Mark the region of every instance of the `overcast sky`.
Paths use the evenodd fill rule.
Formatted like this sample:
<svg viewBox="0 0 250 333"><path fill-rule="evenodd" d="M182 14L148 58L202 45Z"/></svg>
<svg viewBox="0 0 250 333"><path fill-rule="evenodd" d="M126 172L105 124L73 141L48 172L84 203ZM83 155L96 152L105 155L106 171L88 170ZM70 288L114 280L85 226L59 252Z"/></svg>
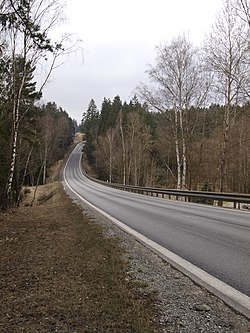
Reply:
<svg viewBox="0 0 250 333"><path fill-rule="evenodd" d="M112 99L118 94L123 101L131 99L136 86L147 79L145 72L148 64L153 64L155 57L155 47L161 43L168 42L178 35L185 33L189 36L189 40L196 45L201 45L206 32L210 30L215 18L222 6L222 0L115 0L70 0L66 9L67 22L60 28L61 32L76 33L82 41L84 61L81 54L71 55L67 58L66 62L52 73L50 80L43 93L43 102L53 101L67 111L70 116L80 122L82 114L86 110L91 99L95 100L99 109L104 97Z"/></svg>

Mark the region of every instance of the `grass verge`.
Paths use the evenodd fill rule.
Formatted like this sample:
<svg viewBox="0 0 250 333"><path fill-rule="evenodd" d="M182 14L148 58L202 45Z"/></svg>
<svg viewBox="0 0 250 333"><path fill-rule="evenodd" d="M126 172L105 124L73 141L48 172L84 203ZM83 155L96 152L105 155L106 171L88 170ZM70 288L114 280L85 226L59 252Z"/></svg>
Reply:
<svg viewBox="0 0 250 333"><path fill-rule="evenodd" d="M73 203L65 194L59 182L52 198L41 205L32 207L23 207L0 214L0 331L4 333L68 332L76 333L81 332L89 332L149 333L157 331L153 319L154 314L152 298L139 292L136 285L126 279L127 264L122 258L122 253L118 239L104 237L101 226L96 224L84 217L81 209Z"/></svg>

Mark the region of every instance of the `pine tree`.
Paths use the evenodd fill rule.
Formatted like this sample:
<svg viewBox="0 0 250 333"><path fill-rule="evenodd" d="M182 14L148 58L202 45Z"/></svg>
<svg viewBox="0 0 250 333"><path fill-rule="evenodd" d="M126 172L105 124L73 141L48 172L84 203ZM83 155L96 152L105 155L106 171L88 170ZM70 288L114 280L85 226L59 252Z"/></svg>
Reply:
<svg viewBox="0 0 250 333"><path fill-rule="evenodd" d="M35 68L31 66L31 62L25 62L24 58L20 56L17 56L12 64L12 76L9 77L13 80L11 87L12 89L8 98L8 105L11 105L11 109L8 110L12 112L11 131L9 146L11 147L11 151L9 155L9 169L6 184L5 201L5 205L8 205L19 197L19 176L18 178L19 171L17 168L17 155L20 143L22 125L28 118L28 114L35 102L41 97L41 93L36 92L36 83L32 81Z"/></svg>
<svg viewBox="0 0 250 333"><path fill-rule="evenodd" d="M96 105L95 100L91 99L87 110L83 115L81 123L81 129L86 135L85 151L88 159L91 163L94 161L94 157L93 153L95 149L96 148L94 148L97 143L97 139L99 127L99 112Z"/></svg>

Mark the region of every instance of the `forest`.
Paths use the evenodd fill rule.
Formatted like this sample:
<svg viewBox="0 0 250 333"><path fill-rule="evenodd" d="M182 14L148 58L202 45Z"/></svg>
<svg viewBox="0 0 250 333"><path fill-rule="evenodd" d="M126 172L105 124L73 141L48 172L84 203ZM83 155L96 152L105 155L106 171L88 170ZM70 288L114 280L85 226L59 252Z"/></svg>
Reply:
<svg viewBox="0 0 250 333"><path fill-rule="evenodd" d="M135 90L135 95L130 102L122 102L118 94L112 101L105 97L100 110L97 109L94 99L90 101L87 111L83 113L81 127L86 136L85 152L88 160L98 177L104 180L128 185L151 186L162 186L167 188L246 193L250 193L250 22L250 9L249 2L245 0L226 0L220 13L201 47L195 47L184 34L158 46L156 50L155 63L148 67L147 72L149 84L141 83Z"/></svg>
<svg viewBox="0 0 250 333"><path fill-rule="evenodd" d="M248 0L225 0L223 9L201 47L194 47L185 34L157 47L155 62L147 68L149 83L140 84L135 90L134 97L129 101L123 102L118 95L112 99L105 97L99 111L94 100L90 101L88 109L84 111L81 123L81 129L86 135L85 154L95 175L105 181L147 186L158 186L181 189L224 191L250 193L250 24ZM23 187L45 184L48 167L63 157L73 139L77 125L70 117L67 112L53 102L42 103L43 88L47 83L51 73L58 65L58 58L77 49L77 44L66 35L56 42L49 37L52 27L60 23L63 6L60 0L0 0L0 203L3 208L20 203Z"/></svg>
<svg viewBox="0 0 250 333"><path fill-rule="evenodd" d="M48 80L50 74L55 67L57 58L66 50L60 42L53 42L48 36L50 29L60 18L61 6L60 1L5 1L0 1L0 147L0 207L6 208L12 205L18 205L23 195L22 189L26 186L36 186L46 183L47 171L50 166L63 157L74 137L76 122L71 119L66 111L59 107L53 102L41 103L42 90ZM38 86L37 82L39 69L50 62L48 69Z"/></svg>
<svg viewBox="0 0 250 333"><path fill-rule="evenodd" d="M162 112L152 112L145 103L141 104L136 96L128 103L123 101L117 96L112 100L105 98L99 112L96 106L95 101L91 100L87 111L83 116L81 128L86 135L84 151L92 170L92 175L103 180L116 183L143 186L158 186L168 188L178 188L178 162L176 155L175 128L172 121L175 117L175 113L173 109ZM186 172L183 176L183 166L181 166L181 177L185 176L185 184L182 177L182 189L213 191L220 191L221 182L220 175L220 167L222 156L225 106L213 104L206 108L191 108L185 113L187 124L185 128L185 144ZM250 104L235 107L226 149L224 170L225 170L223 189L226 192L250 193Z"/></svg>

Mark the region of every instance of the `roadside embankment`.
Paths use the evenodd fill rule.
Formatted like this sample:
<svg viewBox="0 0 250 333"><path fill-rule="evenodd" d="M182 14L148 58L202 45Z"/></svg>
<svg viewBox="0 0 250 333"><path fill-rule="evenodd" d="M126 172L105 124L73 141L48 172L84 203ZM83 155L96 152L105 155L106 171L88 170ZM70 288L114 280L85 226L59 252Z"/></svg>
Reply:
<svg viewBox="0 0 250 333"><path fill-rule="evenodd" d="M153 329L158 325L154 321L153 301L150 295L143 295L139 283L126 280L128 268L117 238L103 237L103 228L84 215L82 209L71 201L64 192L61 183L55 182L38 188L35 202L31 208L28 203L32 198L33 191L26 196L26 206L0 213L0 249L1 253L0 270L0 332L4 333L69 332L125 332L157 332Z"/></svg>

